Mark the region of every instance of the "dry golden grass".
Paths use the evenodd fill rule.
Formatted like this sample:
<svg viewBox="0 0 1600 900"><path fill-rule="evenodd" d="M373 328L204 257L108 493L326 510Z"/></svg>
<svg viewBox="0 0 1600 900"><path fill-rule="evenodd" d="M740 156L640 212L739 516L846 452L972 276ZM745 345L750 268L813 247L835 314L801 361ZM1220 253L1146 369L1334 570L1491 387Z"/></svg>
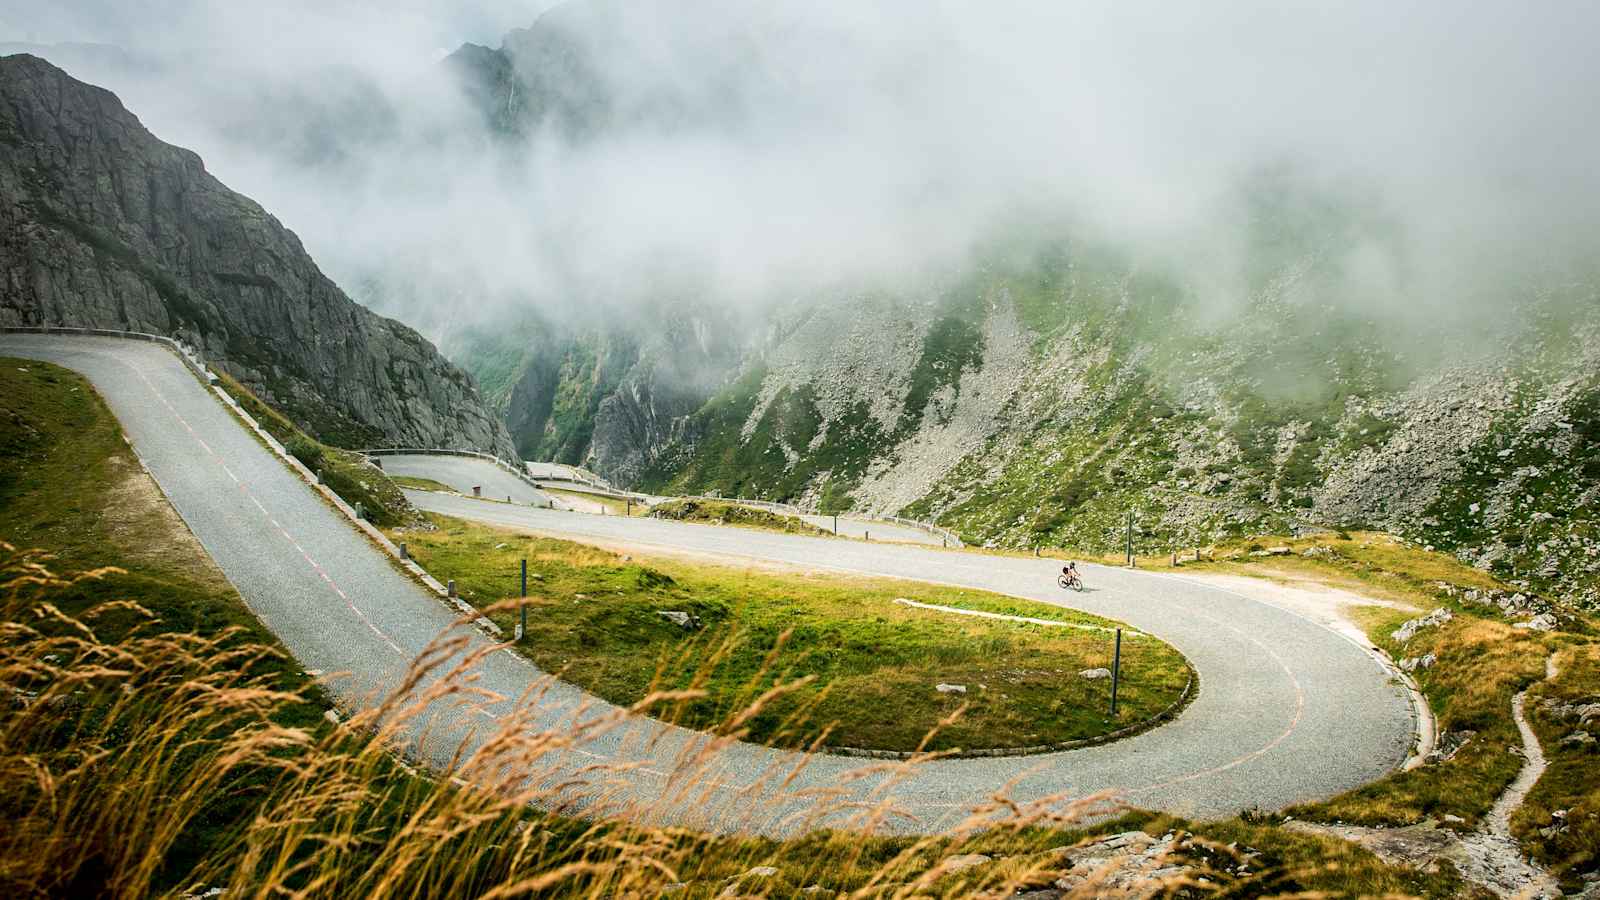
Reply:
<svg viewBox="0 0 1600 900"><path fill-rule="evenodd" d="M559 731L535 727L536 689L489 733L458 744L444 780L429 778L411 763L417 724L442 706L490 701L468 675L489 646L472 652L464 632L448 632L424 653L393 692L338 725L296 714L318 698L280 687L272 668L258 665L278 652L223 633L210 639L143 629L138 608L111 600L74 619L49 604L51 593L98 576L57 577L40 557L0 544L0 681L7 695L0 719L0 890L6 896L169 896L221 886L229 897L514 897L793 896L808 886L853 897L1001 897L1049 885L1064 873L1063 849L1082 838L1085 817L1117 810L1109 798L1012 803L1005 788L946 830L927 837L876 837L902 814L891 798L894 786L926 759L883 764L870 770L883 786L850 799L841 791L809 795L816 805L791 840L729 837L649 824L708 801L712 758L744 734L737 716L712 740L677 761L658 796L647 801L606 799L607 786L628 782L632 767L596 765L575 774L558 763L563 750L619 724L620 717L580 715ZM1291 865L1276 864L1269 829L1219 826L1266 846L1241 876L1244 850L1198 836L1148 867L1185 863L1185 876L1141 878L1126 888L1111 888L1100 871L1063 896L1163 896L1184 886L1198 895L1249 896L1330 884L1382 892L1435 883L1347 850L1327 869L1313 840L1285 838ZM753 824L791 793L793 770L773 771L746 795ZM1138 815L1095 828L1184 832L1188 823ZM959 872L947 860L962 853L984 853L993 859ZM561 815L578 796L599 797L584 819ZM658 695L640 703L634 712L673 698ZM836 830L807 828L826 817Z"/></svg>

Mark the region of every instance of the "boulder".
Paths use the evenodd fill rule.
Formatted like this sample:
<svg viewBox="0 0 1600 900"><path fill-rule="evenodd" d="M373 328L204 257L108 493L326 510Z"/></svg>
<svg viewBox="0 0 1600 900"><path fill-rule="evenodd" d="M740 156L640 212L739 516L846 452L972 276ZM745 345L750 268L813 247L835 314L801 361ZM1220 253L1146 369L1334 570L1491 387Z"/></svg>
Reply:
<svg viewBox="0 0 1600 900"><path fill-rule="evenodd" d="M1395 641L1403 643L1409 641L1419 631L1425 628L1438 626L1453 620L1453 614L1447 608L1439 608L1425 616L1409 620L1393 632L1391 636Z"/></svg>
<svg viewBox="0 0 1600 900"><path fill-rule="evenodd" d="M1103 679L1111 677L1111 671L1106 668L1093 668L1084 670L1079 673L1080 677L1093 680Z"/></svg>
<svg viewBox="0 0 1600 900"><path fill-rule="evenodd" d="M1437 662L1437 656L1433 652L1420 657L1412 657L1403 659L1397 664L1401 670L1409 673L1430 668Z"/></svg>
<svg viewBox="0 0 1600 900"><path fill-rule="evenodd" d="M1516 623L1512 626L1516 628L1527 629L1544 632L1554 631L1559 624L1555 617L1549 613L1540 613L1528 621Z"/></svg>
<svg viewBox="0 0 1600 900"><path fill-rule="evenodd" d="M981 854L960 854L947 857L938 864L935 877L943 877L965 871L991 861L991 857Z"/></svg>
<svg viewBox="0 0 1600 900"><path fill-rule="evenodd" d="M667 611L658 609L657 614L677 625L686 631L693 631L702 627L702 623L699 617L687 612L675 610Z"/></svg>
<svg viewBox="0 0 1600 900"><path fill-rule="evenodd" d="M967 692L967 686L963 684L940 683L936 685L936 690L941 693L961 693L963 694Z"/></svg>

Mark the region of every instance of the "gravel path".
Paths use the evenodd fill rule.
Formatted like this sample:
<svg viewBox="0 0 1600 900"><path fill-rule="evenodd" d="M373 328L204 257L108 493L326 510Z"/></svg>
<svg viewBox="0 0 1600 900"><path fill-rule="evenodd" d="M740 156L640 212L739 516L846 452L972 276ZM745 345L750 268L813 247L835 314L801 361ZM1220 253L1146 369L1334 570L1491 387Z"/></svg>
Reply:
<svg viewBox="0 0 1600 900"><path fill-rule="evenodd" d="M1330 795L1382 776L1403 759L1414 734L1407 700L1372 659L1346 639L1300 616L1205 586L1086 566L1087 591L1070 597L1071 606L1117 618L1170 642L1189 658L1200 676L1198 699L1172 723L1115 744L1033 757L947 760L896 767L846 757L801 755L733 742L693 770L694 795L680 794L681 762L709 743L705 736L639 718L555 752L550 769L529 775L560 789L574 807L716 830L790 834L820 825L849 825L854 814L844 804L884 801L904 812L879 827L916 833L945 828L1000 791L1019 801L1047 801L1114 790L1132 804L1201 818L1254 806L1271 808ZM410 580L243 429L171 354L158 346L112 339L2 335L0 353L52 361L84 373L100 390L164 493L253 609L308 669L349 674L332 680L329 689L345 705L359 705L396 680L409 661L456 618L441 602ZM917 578L1066 603L1052 582L1055 563L648 520L592 516L409 492L421 507L580 538L587 536L861 573ZM513 705L505 699L476 706L440 705L415 725L418 754L445 765L462 739L474 746ZM534 726L561 731L610 707L557 681L541 696ZM521 697L543 674L508 651L496 651L477 667L477 684L505 698Z"/></svg>

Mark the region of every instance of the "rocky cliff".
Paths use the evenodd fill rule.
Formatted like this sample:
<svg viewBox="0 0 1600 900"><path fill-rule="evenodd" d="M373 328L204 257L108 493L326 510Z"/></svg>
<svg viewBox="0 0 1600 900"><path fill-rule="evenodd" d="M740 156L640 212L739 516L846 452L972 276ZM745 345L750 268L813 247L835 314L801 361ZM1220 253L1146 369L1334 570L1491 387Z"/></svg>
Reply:
<svg viewBox="0 0 1600 900"><path fill-rule="evenodd" d="M185 337L208 357L328 442L342 445L393 444L474 448L510 456L515 453L505 429L481 402L474 384L415 331L355 304L317 268L295 235L253 201L228 189L206 171L198 155L159 141L108 91L77 81L43 60L25 54L0 60L0 324L47 324L140 330Z"/></svg>
<svg viewBox="0 0 1600 900"><path fill-rule="evenodd" d="M589 466L606 477L626 484L636 480L676 438L675 430L715 392L737 368L744 348L743 331L727 314L717 315L709 310L657 309L621 314L587 327L548 321L528 312L520 323L495 330L474 329L451 340L449 353L479 381L492 408L501 413L523 458Z"/></svg>

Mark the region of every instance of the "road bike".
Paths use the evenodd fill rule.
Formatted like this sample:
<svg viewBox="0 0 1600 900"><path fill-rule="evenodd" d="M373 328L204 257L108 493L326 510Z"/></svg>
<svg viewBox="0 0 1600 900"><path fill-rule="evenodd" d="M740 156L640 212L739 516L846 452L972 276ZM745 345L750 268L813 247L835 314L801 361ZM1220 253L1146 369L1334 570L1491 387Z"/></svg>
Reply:
<svg viewBox="0 0 1600 900"><path fill-rule="evenodd" d="M1070 589L1082 592L1084 588L1081 578L1075 575L1071 575L1067 573L1061 573L1058 577L1057 581L1060 588L1064 590Z"/></svg>

